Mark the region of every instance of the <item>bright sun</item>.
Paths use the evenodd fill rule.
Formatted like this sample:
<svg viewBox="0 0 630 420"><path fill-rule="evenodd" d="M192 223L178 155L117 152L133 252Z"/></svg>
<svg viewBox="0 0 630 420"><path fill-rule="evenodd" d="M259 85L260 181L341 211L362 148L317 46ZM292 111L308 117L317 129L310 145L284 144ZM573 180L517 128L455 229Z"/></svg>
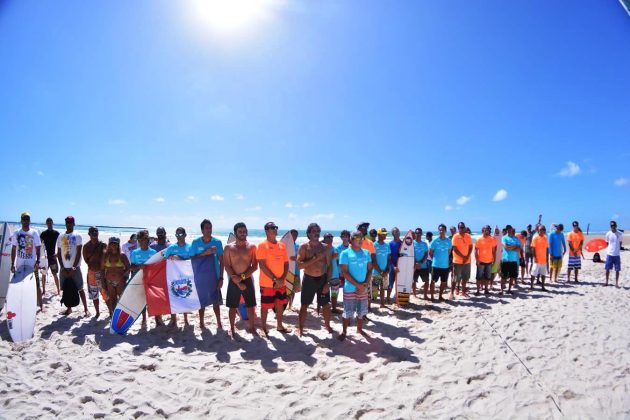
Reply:
<svg viewBox="0 0 630 420"><path fill-rule="evenodd" d="M208 29L222 33L240 33L248 31L259 22L269 17L273 7L276 2L272 0L192 0L192 12L196 20Z"/></svg>

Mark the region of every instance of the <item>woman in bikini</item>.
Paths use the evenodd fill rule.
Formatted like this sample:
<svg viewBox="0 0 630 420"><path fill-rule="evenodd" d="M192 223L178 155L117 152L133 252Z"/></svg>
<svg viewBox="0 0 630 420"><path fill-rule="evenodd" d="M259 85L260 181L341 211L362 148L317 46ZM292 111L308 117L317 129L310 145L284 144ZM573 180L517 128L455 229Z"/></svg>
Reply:
<svg viewBox="0 0 630 420"><path fill-rule="evenodd" d="M117 304L118 299L121 295L125 286L126 275L130 268L130 262L124 253L121 253L120 246L120 239L112 236L109 240L107 249L104 255L104 264L103 262L105 282L107 286L107 292L109 299L107 302L112 314Z"/></svg>

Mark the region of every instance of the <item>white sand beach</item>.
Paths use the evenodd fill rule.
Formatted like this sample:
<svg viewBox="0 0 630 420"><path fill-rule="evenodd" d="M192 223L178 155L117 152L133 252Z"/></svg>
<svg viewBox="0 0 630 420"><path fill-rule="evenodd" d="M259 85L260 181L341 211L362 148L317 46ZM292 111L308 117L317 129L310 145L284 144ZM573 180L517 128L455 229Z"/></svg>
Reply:
<svg viewBox="0 0 630 420"><path fill-rule="evenodd" d="M206 311L207 331L199 330L197 314L190 316L193 326L181 328L155 327L152 319L146 331L137 323L126 336L110 335L108 319L83 318L81 305L68 317L59 315L59 299L49 278L45 299L45 312L38 315L34 340L21 344L11 343L3 316L0 331L0 416L4 418L66 417L75 418L143 417L194 418L451 418L630 418L630 253L622 252L622 288L603 287L604 266L585 259L580 284L566 283L565 270L558 284L550 284L548 293L520 285L516 296L500 296L482 297L430 303L412 297L410 308L400 309L393 307L371 313L366 329L372 338L357 336L353 325L344 343L326 333L319 318L309 312L307 336L283 335L272 329L268 339L247 335L244 323L239 322L240 339L232 342L224 332L217 332L212 311ZM285 323L292 328L297 322L297 314L289 311ZM227 308L222 308L223 326L228 327ZM339 315L333 317L336 331L342 327ZM276 325L272 315L268 324Z"/></svg>

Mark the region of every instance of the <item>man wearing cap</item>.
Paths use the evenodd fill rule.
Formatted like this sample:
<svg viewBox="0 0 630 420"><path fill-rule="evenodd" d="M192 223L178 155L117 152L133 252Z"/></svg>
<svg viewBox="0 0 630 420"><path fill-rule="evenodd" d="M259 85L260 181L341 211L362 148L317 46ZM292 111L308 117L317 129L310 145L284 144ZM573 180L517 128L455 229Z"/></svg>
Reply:
<svg viewBox="0 0 630 420"><path fill-rule="evenodd" d="M194 259L211 256L214 260L214 266L216 274L216 284L210 279L210 303L213 307L217 324L217 330L223 330L220 315L220 307L223 303L221 292L223 284L223 274L224 270L223 261L223 246L220 240L212 236L213 227L210 220L204 219L200 225L202 236L192 241L191 248L191 259ZM200 324L200 328L205 328L204 318L205 314L205 308L199 309Z"/></svg>
<svg viewBox="0 0 630 420"><path fill-rule="evenodd" d="M41 233L40 238L45 247L48 266L53 276L57 290L57 294L60 294L60 288L58 274L59 269L56 252L56 244L59 236L59 232L53 229L53 219L49 217L46 220L47 229ZM45 285L43 283L43 289L45 289Z"/></svg>
<svg viewBox="0 0 630 420"><path fill-rule="evenodd" d="M555 225L555 231L549 235L549 250L551 261L550 281L554 281L557 282L559 273L562 267L562 261L567 248L562 224Z"/></svg>
<svg viewBox="0 0 630 420"><path fill-rule="evenodd" d="M278 226L273 222L269 222L264 225L266 239L258 244L256 252L256 256L260 270L260 274L259 278L261 299L261 321L263 334L268 337L267 322L268 309L274 309L277 323L277 331L283 333L288 333L289 331L283 324L283 314L285 305L288 303L285 280L289 269L289 263L288 254L284 243L277 241Z"/></svg>
<svg viewBox="0 0 630 420"><path fill-rule="evenodd" d="M584 242L584 236L577 221L573 221L572 224L573 230L567 235L567 239L569 248L569 253L567 277L567 281L571 281L571 271L575 269L575 282L578 283L578 272L581 268L582 250Z"/></svg>
<svg viewBox="0 0 630 420"><path fill-rule="evenodd" d="M164 227L158 227L156 231L156 233L157 241L151 244L149 247L157 252L159 252L167 248L170 244L168 240L167 239L166 231Z"/></svg>
<svg viewBox="0 0 630 420"><path fill-rule="evenodd" d="M378 294L380 294L380 306L381 308L385 307L385 294L384 292L386 281L388 286L389 284L388 277L391 260L391 249L388 243L384 242L388 233L386 228L383 227L377 230L377 235L378 241L374 243L375 253L371 285L372 283L372 300L376 300Z"/></svg>
<svg viewBox="0 0 630 420"><path fill-rule="evenodd" d="M452 243L453 275L452 287L450 295L450 299L454 299L454 292L459 289L461 282L461 291L463 296L468 296L467 293L466 284L470 278L471 270L471 257L473 246L471 237L466 231L466 225L462 222L458 222L458 232L451 237Z"/></svg>
<svg viewBox="0 0 630 420"><path fill-rule="evenodd" d="M158 252L149 246L149 232L146 230L140 230L137 234L137 239L139 247L132 251L130 259L129 258L131 275L132 277L136 272L140 270L151 257ZM159 315L155 317L156 325L163 325L162 317ZM142 310L142 324L146 326L146 310Z"/></svg>
<svg viewBox="0 0 630 420"><path fill-rule="evenodd" d="M501 290L498 294L502 295L506 278L509 279L508 289L508 293L512 293L512 286L516 284L518 276L518 265L520 256L520 252L522 245L520 240L515 235L515 230L510 224L505 227L507 234L502 237L502 243L503 247L501 263Z"/></svg>
<svg viewBox="0 0 630 420"><path fill-rule="evenodd" d="M98 230L94 225L88 229L88 234L90 239L83 247L83 258L88 267L87 276L88 294L93 303L96 312L94 318L98 318L100 314L99 305L99 292L102 296L104 301L107 303L108 297L106 290L106 286L104 283L104 273L103 268L104 260L104 256L107 246L104 242L100 241L98 236L99 234ZM111 317L111 309L109 307Z"/></svg>
<svg viewBox="0 0 630 420"><path fill-rule="evenodd" d="M429 270L427 261L429 248L428 244L422 240L423 231L419 227L414 231L415 237L413 244L414 248L414 258L415 262L414 267L414 273L413 277L414 281L413 286L413 291L415 297L416 295L417 291L416 284L419 277L422 280L423 284L424 299L428 300L427 293L429 289ZM434 291L434 285L432 282L431 287L431 299L433 299Z"/></svg>
<svg viewBox="0 0 630 420"><path fill-rule="evenodd" d="M621 263L620 258L620 252L623 238L622 233L617 230L617 225L616 221L610 221L610 231L606 232L605 239L608 245L606 252L607 254L605 266L606 274L606 286L608 286L610 271L614 268L616 276L616 287L619 288L619 279Z"/></svg>
<svg viewBox="0 0 630 420"><path fill-rule="evenodd" d="M371 256L372 262L372 266L374 267L376 263L375 256L375 251L374 244L372 240L368 234L369 222L361 222L357 224L357 231L361 232L362 238L361 247L369 252ZM367 285L368 289L368 313L371 308L372 286L372 281ZM367 320L367 315L363 318Z"/></svg>
<svg viewBox="0 0 630 420"><path fill-rule="evenodd" d="M61 289L66 281L73 281L78 291L84 307L84 314L86 318L90 316L87 306L87 301L85 292L83 289L83 280L80 266L82 246L82 237L78 234L74 233L75 220L73 216L69 216L65 218L66 232L59 236L56 247L59 264L61 268L60 277ZM70 307L61 314L68 315L73 311Z"/></svg>
<svg viewBox="0 0 630 420"><path fill-rule="evenodd" d="M13 233L11 240L12 245L11 256L11 265L10 269L12 273L22 279L36 270L39 270L41 243L39 235L36 230L30 228L30 214L24 211L21 215L21 229ZM39 282L39 276L36 276L37 290L37 303L41 310L43 310L43 302Z"/></svg>

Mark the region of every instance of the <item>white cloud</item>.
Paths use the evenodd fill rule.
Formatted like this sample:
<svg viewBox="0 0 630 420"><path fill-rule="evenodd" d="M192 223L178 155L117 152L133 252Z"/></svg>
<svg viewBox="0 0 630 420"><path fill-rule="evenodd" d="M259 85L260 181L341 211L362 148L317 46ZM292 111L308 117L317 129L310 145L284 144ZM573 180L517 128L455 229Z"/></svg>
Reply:
<svg viewBox="0 0 630 420"><path fill-rule="evenodd" d="M568 161L566 167L562 168L558 175L564 177L571 177L576 175L580 173L581 170L579 166L575 162L569 161Z"/></svg>
<svg viewBox="0 0 630 420"><path fill-rule="evenodd" d="M451 211L453 210L453 206L449 205L446 205L444 209L446 211Z"/></svg>
<svg viewBox="0 0 630 420"><path fill-rule="evenodd" d="M123 199L110 199L108 202L109 205L124 205L128 203Z"/></svg>
<svg viewBox="0 0 630 420"><path fill-rule="evenodd" d="M37 171L37 175L42 176L44 176L44 172L40 171Z"/></svg>
<svg viewBox="0 0 630 420"><path fill-rule="evenodd" d="M293 208L293 204L291 202L287 202L285 205L286 208Z"/></svg>
<svg viewBox="0 0 630 420"><path fill-rule="evenodd" d="M492 201L497 202L502 201L506 199L508 195L508 192L504 189L499 189L495 194L492 200Z"/></svg>
<svg viewBox="0 0 630 420"><path fill-rule="evenodd" d="M461 206L462 205L464 205L469 202L472 198L472 196L468 196L462 195L464 196L460 196L456 201L457 204Z"/></svg>
<svg viewBox="0 0 630 420"><path fill-rule="evenodd" d="M326 214L317 214L314 216L312 217L316 220L320 220L323 219L330 220L334 219L335 215L334 213L328 213Z"/></svg>
<svg viewBox="0 0 630 420"><path fill-rule="evenodd" d="M164 197L157 197L152 200L158 203L164 203L166 201Z"/></svg>
<svg viewBox="0 0 630 420"><path fill-rule="evenodd" d="M245 198L246 197L242 194L235 194L235 199L238 200L244 200Z"/></svg>
<svg viewBox="0 0 630 420"><path fill-rule="evenodd" d="M198 201L198 197L197 197L193 195L190 195L186 197L186 201L190 202L194 202Z"/></svg>
<svg viewBox="0 0 630 420"><path fill-rule="evenodd" d="M223 196L216 194L214 195L212 195L211 198L212 201L224 201L225 198Z"/></svg>
<svg viewBox="0 0 630 420"><path fill-rule="evenodd" d="M247 208L246 211L261 211L262 209L263 208L259 205L249 208Z"/></svg>
<svg viewBox="0 0 630 420"><path fill-rule="evenodd" d="M619 214L615 214L611 216L612 221L613 220L615 220L619 219L620 215Z"/></svg>
<svg viewBox="0 0 630 420"><path fill-rule="evenodd" d="M289 220L293 220L297 219L297 215L293 213L289 213L288 218Z"/></svg>
<svg viewBox="0 0 630 420"><path fill-rule="evenodd" d="M628 178L622 177L617 179L614 182L615 185L621 187L627 185L630 181Z"/></svg>
<svg viewBox="0 0 630 420"><path fill-rule="evenodd" d="M305 202L302 204L303 209L304 208L309 208L314 206L314 204L313 203Z"/></svg>

